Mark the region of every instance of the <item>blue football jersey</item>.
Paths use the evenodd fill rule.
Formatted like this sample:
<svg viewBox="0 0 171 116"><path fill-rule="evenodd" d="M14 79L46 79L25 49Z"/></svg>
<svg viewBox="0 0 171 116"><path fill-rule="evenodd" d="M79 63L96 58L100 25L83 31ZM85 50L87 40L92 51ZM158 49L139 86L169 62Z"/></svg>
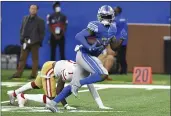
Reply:
<svg viewBox="0 0 171 116"><path fill-rule="evenodd" d="M115 37L117 31L116 26L116 25L117 24L113 23L109 26L104 26L101 22L97 21L93 21L89 22L89 23L87 27L88 29L94 32L95 36L102 45L105 41L108 41L114 37Z"/></svg>
<svg viewBox="0 0 171 116"><path fill-rule="evenodd" d="M93 36L98 39L98 43L97 46L98 46L102 45L107 46L110 40L115 37L117 31L116 26L116 25L117 24L113 23L109 26L104 26L101 22L97 21L92 21L88 23L87 29L91 30L94 34ZM90 53L91 55L96 56L100 55L103 50L97 53L96 51L92 52L90 52L85 50L85 51ZM84 49L84 46L83 47Z"/></svg>

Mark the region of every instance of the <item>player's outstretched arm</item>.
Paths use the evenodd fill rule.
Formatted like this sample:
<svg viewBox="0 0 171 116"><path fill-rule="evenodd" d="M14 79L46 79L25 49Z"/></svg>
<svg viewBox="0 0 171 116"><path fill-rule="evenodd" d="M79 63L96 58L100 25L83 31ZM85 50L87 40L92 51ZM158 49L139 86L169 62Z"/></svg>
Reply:
<svg viewBox="0 0 171 116"><path fill-rule="evenodd" d="M63 90L65 83L62 79L61 77L58 79L56 91L57 95ZM61 102L64 107L67 103L67 102L65 99L61 101Z"/></svg>
<svg viewBox="0 0 171 116"><path fill-rule="evenodd" d="M58 80L57 87L56 89L57 95L63 90L65 83L62 79L62 78L61 76ZM70 110L75 110L77 108L73 107L72 107L68 105L66 100L64 98L61 102L65 109Z"/></svg>

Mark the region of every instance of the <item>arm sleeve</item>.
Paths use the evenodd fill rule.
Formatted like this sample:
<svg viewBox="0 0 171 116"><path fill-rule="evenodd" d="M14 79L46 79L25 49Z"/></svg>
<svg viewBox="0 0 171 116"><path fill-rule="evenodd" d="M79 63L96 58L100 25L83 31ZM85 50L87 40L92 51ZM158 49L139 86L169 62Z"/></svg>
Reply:
<svg viewBox="0 0 171 116"><path fill-rule="evenodd" d="M88 23L87 28L78 33L75 38L77 39L75 40L77 40L86 48L88 49L92 46L90 45L89 45L86 39L86 37L94 35L96 35L94 34L98 32L98 26L93 22L89 22L89 25Z"/></svg>
<svg viewBox="0 0 171 116"><path fill-rule="evenodd" d="M61 76L58 80L57 85L57 89L56 87L57 96L63 89L65 84L66 83L62 81L62 77ZM61 102L64 107L67 103L66 99L63 99Z"/></svg>
<svg viewBox="0 0 171 116"><path fill-rule="evenodd" d="M91 47L88 43L86 39L86 37L90 36L91 34L89 30L88 29L84 29L76 35L75 38L77 40L85 47L88 49Z"/></svg>

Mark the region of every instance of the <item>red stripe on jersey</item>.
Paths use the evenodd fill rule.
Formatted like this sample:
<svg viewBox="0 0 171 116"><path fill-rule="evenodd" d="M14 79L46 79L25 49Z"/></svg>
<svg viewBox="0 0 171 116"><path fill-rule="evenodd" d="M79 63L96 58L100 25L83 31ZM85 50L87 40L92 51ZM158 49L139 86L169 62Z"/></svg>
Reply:
<svg viewBox="0 0 171 116"><path fill-rule="evenodd" d="M65 81L66 79L64 73L65 68L62 72L62 76Z"/></svg>

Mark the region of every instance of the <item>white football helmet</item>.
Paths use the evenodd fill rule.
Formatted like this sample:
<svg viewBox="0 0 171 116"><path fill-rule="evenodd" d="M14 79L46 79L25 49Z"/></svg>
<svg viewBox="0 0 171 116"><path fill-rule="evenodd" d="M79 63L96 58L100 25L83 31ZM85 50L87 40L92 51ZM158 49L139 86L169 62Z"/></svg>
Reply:
<svg viewBox="0 0 171 116"><path fill-rule="evenodd" d="M114 18L114 11L111 6L107 5L103 5L105 6L100 7L98 11L97 17L99 21L105 25L109 25L113 22Z"/></svg>

